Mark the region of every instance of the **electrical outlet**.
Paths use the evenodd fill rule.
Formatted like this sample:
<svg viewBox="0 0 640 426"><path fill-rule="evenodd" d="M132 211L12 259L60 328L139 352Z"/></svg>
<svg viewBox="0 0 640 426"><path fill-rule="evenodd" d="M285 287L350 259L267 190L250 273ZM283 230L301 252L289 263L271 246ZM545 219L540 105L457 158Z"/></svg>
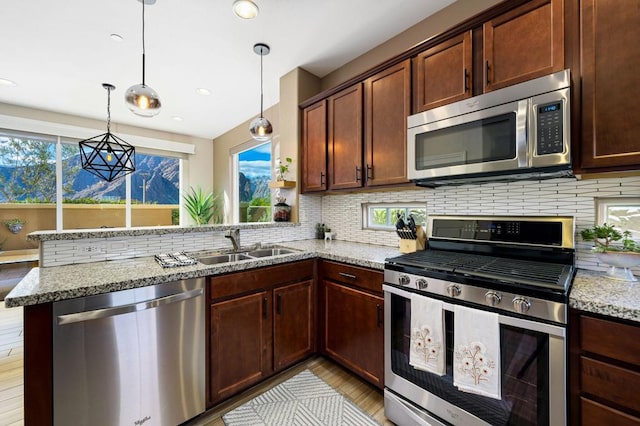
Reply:
<svg viewBox="0 0 640 426"><path fill-rule="evenodd" d="M82 248L83 252L94 253L100 252L100 248L97 246L90 245L87 245Z"/></svg>

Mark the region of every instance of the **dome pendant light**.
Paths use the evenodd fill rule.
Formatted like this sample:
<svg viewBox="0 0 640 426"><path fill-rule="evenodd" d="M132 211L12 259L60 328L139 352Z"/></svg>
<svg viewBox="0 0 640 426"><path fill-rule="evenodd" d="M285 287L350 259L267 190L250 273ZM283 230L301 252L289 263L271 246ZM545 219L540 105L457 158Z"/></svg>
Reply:
<svg viewBox="0 0 640 426"><path fill-rule="evenodd" d="M150 0L140 0L142 4L142 84L138 84L130 87L125 94L125 100L128 107L134 114L145 117L151 117L156 115L160 112L161 106L161 102L157 93L150 87L145 84L145 2Z"/></svg>
<svg viewBox="0 0 640 426"><path fill-rule="evenodd" d="M101 84L108 91L107 114L107 133L96 136L79 142L80 155L82 168L87 171L109 182L115 179L135 171L135 148L120 138L114 135L110 131L110 92L116 87L107 83Z"/></svg>
<svg viewBox="0 0 640 426"><path fill-rule="evenodd" d="M254 45L253 49L256 54L260 55L260 116L253 120L250 125L250 132L253 139L257 141L263 141L265 142L271 139L273 128L271 124L263 115L263 56L269 54L270 48L266 44L258 43Z"/></svg>

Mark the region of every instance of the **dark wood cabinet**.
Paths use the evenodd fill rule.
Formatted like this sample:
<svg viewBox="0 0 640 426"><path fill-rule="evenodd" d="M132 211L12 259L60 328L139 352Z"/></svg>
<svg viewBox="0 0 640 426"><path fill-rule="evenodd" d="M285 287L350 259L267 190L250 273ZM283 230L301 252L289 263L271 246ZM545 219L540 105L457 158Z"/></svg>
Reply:
<svg viewBox="0 0 640 426"><path fill-rule="evenodd" d="M363 187L363 138L362 134L363 118L363 105L362 84L358 83L328 98L328 142L327 146L328 160L328 189L346 189Z"/></svg>
<svg viewBox="0 0 640 426"><path fill-rule="evenodd" d="M414 113L420 112L467 98L472 96L473 71L472 56L472 40L471 31L467 31L435 46L417 55L414 61L415 65Z"/></svg>
<svg viewBox="0 0 640 426"><path fill-rule="evenodd" d="M218 401L226 398L260 381L271 372L271 324L272 318L268 310L269 296L265 290L249 295L211 304L210 310L211 338L210 360L213 373L211 377L212 401Z"/></svg>
<svg viewBox="0 0 640 426"><path fill-rule="evenodd" d="M640 67L640 4L635 0L580 0L581 53L582 73L581 79L582 101L582 139L581 166L586 170L601 171L637 169L640 164L640 122L636 115L636 102L640 97L640 86L637 81L637 71Z"/></svg>
<svg viewBox="0 0 640 426"><path fill-rule="evenodd" d="M224 275L210 277L208 286L209 300L209 341L207 403L208 408L232 396L311 354L315 351L315 333L314 308L315 292L313 283L314 261L308 260Z"/></svg>
<svg viewBox="0 0 640 426"><path fill-rule="evenodd" d="M488 21L483 26L483 42L484 92L490 91L563 70L565 66L564 37L564 0L533 0Z"/></svg>
<svg viewBox="0 0 640 426"><path fill-rule="evenodd" d="M326 178L327 172L327 115L326 100L322 100L308 107L303 110L303 120L302 127L303 131L302 144L302 168L301 173L302 185L301 192L308 192L323 191L327 189L327 182Z"/></svg>
<svg viewBox="0 0 640 426"><path fill-rule="evenodd" d="M322 261L319 268L321 279L321 290L319 307L320 313L320 347L323 354L348 368L352 371L381 389L384 387L384 300L382 296L382 288L383 276L381 272L334 262Z"/></svg>
<svg viewBox="0 0 640 426"><path fill-rule="evenodd" d="M314 349L314 331L312 317L314 311L313 288L313 280L309 280L273 289L274 307L274 336L273 340L274 352L274 368L278 371L311 354Z"/></svg>
<svg viewBox="0 0 640 426"><path fill-rule="evenodd" d="M570 403L571 425L640 425L640 396L637 391L640 386L640 326L627 321L611 319L571 309L569 327L571 331L570 338Z"/></svg>
<svg viewBox="0 0 640 426"><path fill-rule="evenodd" d="M365 112L364 130L365 136L365 147L364 182L367 187L395 184L407 183L407 166L406 162L407 140L407 126L406 119L411 113L411 60L406 60L371 77L364 82Z"/></svg>

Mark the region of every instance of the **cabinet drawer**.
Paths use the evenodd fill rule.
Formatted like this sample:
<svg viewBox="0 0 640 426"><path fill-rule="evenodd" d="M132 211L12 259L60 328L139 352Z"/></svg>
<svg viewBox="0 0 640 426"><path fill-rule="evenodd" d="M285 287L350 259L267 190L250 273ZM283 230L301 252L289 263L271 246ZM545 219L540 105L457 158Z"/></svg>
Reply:
<svg viewBox="0 0 640 426"><path fill-rule="evenodd" d="M581 408L581 424L584 426L600 426L605 425L628 426L640 426L640 418L626 414L620 411L582 397L580 402Z"/></svg>
<svg viewBox="0 0 640 426"><path fill-rule="evenodd" d="M580 316L580 338L582 350L640 366L640 327L628 325L606 320L585 316Z"/></svg>
<svg viewBox="0 0 640 426"><path fill-rule="evenodd" d="M383 272L355 266L347 265L340 263L325 261L321 261L320 266L320 273L324 279L340 282L378 293L382 293L382 286L384 278Z"/></svg>
<svg viewBox="0 0 640 426"><path fill-rule="evenodd" d="M223 275L209 277L209 292L211 300L249 293L263 289L267 289L276 285L302 281L313 278L313 260L306 260L297 262L283 264L267 267L259 268Z"/></svg>
<svg viewBox="0 0 640 426"><path fill-rule="evenodd" d="M635 410L640 410L640 396L637 391L640 387L640 373L627 369L615 366L583 356L581 359L581 375L582 391L589 394L614 402L622 406L631 408Z"/></svg>

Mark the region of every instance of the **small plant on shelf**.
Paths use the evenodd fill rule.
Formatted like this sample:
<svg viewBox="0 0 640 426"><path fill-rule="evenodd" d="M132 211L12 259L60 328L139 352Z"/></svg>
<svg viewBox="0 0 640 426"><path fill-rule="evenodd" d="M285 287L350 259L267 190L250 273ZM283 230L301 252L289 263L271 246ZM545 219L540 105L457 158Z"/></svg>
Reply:
<svg viewBox="0 0 640 426"><path fill-rule="evenodd" d="M8 227L9 231L15 234L19 232L23 229L24 224L27 222L19 218L12 218L14 219L5 220L3 223Z"/></svg>
<svg viewBox="0 0 640 426"><path fill-rule="evenodd" d="M292 163L292 158L288 157L285 158L285 163L284 163L279 159L277 160L278 164L276 168L275 167L276 176L276 180L279 181L285 181L287 177L287 175L289 171L289 167Z"/></svg>

